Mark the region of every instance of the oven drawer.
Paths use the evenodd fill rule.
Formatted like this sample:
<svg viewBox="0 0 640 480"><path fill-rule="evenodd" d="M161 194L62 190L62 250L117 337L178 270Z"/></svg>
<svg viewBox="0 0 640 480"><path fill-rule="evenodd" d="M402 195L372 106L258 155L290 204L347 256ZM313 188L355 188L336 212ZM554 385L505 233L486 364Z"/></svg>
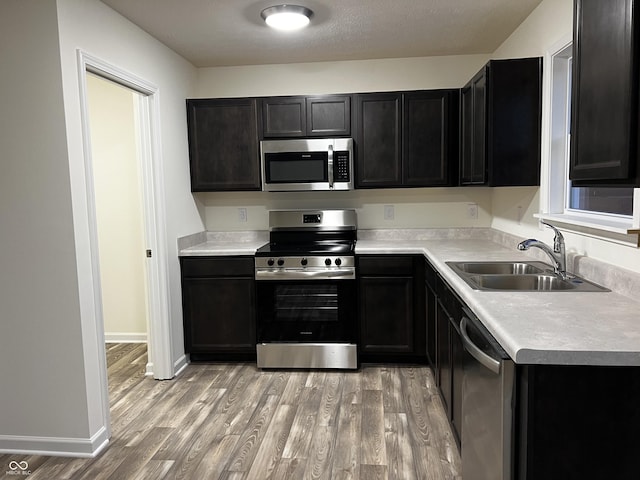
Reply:
<svg viewBox="0 0 640 480"><path fill-rule="evenodd" d="M202 277L221 276L250 277L254 277L254 261L253 257L224 257L181 257L182 277Z"/></svg>

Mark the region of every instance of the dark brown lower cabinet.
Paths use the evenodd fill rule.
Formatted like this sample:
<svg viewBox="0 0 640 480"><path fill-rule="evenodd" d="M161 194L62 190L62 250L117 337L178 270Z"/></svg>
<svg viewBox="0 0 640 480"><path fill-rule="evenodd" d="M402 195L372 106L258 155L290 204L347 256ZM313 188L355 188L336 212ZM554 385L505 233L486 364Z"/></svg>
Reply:
<svg viewBox="0 0 640 480"><path fill-rule="evenodd" d="M423 260L421 256L372 256L358 256L358 287L360 331L360 361L365 362L387 361L396 362L413 362L426 363L426 348L425 341Z"/></svg>
<svg viewBox="0 0 640 480"><path fill-rule="evenodd" d="M599 480L640 478L640 367L609 366L529 365L516 365L513 409L512 458L513 480ZM443 278L437 275L427 262L425 270L427 290L435 283L435 333L436 337L434 373L451 426L459 447L462 432L464 373L465 356L469 355L463 347L459 331L463 303ZM465 452L462 448L461 453L464 462Z"/></svg>
<svg viewBox="0 0 640 480"><path fill-rule="evenodd" d="M559 365L530 365L517 367L517 418L519 426L517 437L517 480L589 480L630 479L640 478L640 367L563 366Z"/></svg>
<svg viewBox="0 0 640 480"><path fill-rule="evenodd" d="M192 361L205 360L256 360L255 295L254 264L253 257L181 257L183 311L185 352L189 353Z"/></svg>
<svg viewBox="0 0 640 480"><path fill-rule="evenodd" d="M425 290L424 294L425 304L426 342L426 352L428 361L433 368L436 362L436 313L437 303L435 289L435 283L437 276L435 269L431 265L425 257Z"/></svg>
<svg viewBox="0 0 640 480"><path fill-rule="evenodd" d="M450 423L452 427L456 441L460 447L462 427L462 407L463 364L464 350L459 331L459 322L462 315L462 304L441 278L437 276L436 283L436 364L435 369L436 379Z"/></svg>

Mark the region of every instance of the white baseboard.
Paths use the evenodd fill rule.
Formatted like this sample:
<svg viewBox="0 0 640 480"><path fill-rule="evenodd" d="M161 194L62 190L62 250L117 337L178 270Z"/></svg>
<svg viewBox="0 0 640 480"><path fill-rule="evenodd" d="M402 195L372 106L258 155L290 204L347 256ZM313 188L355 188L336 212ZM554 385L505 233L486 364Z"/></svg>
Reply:
<svg viewBox="0 0 640 480"><path fill-rule="evenodd" d="M147 343L147 333L105 333L105 339L106 343Z"/></svg>
<svg viewBox="0 0 640 480"><path fill-rule="evenodd" d="M109 441L106 427L102 427L93 437L89 438L36 437L24 436L0 435L0 454L56 456L87 458L92 458L97 456L107 445Z"/></svg>

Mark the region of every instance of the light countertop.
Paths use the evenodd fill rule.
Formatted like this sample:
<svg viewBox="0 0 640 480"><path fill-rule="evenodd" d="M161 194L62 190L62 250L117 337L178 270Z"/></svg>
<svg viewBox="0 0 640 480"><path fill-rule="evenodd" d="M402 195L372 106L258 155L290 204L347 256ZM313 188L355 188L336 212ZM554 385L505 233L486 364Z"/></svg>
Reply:
<svg viewBox="0 0 640 480"><path fill-rule="evenodd" d="M495 292L474 290L445 263L449 261L508 260L532 260L525 253L490 241L429 239L423 240L357 240L356 254L423 254L458 295L470 308L516 363L522 364L627 365L640 366L640 303L614 292L575 292L569 291L545 292ZM180 256L251 255L266 242L259 239L242 242L212 240L180 250Z"/></svg>

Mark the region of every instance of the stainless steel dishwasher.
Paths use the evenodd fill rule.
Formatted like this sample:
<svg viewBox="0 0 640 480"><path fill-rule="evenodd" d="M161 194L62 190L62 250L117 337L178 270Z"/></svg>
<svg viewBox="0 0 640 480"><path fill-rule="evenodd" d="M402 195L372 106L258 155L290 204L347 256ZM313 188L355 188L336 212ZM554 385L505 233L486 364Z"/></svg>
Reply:
<svg viewBox="0 0 640 480"><path fill-rule="evenodd" d="M476 317L465 307L460 324L460 332L465 351L463 367L461 452L463 480L509 480L513 478L513 435L514 363L506 353Z"/></svg>

